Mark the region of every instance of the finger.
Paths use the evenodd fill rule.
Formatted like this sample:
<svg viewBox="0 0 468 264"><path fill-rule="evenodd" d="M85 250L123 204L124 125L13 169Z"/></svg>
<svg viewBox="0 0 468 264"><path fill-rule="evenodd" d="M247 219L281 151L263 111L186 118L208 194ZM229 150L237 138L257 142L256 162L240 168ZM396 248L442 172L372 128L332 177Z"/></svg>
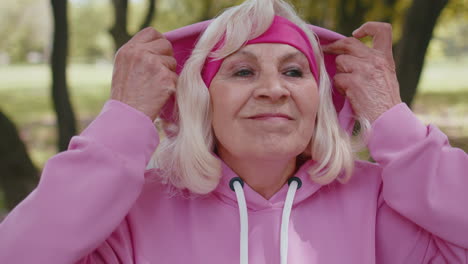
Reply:
<svg viewBox="0 0 468 264"><path fill-rule="evenodd" d="M174 57L170 56L155 56L148 52L144 52L141 57L140 65L142 66L141 70L145 72L151 73L145 77L152 78L157 75L166 75L169 73L178 75L176 73L177 62Z"/></svg>
<svg viewBox="0 0 468 264"><path fill-rule="evenodd" d="M140 31L133 36L130 41L138 42L143 43L149 42L160 38L164 38L163 34L157 31L151 27L148 27Z"/></svg>
<svg viewBox="0 0 468 264"><path fill-rule="evenodd" d="M370 35L373 39L373 48L385 53L387 55L392 55L392 28L391 24L387 23L377 22L367 22L353 32L353 36L357 38L362 38Z"/></svg>
<svg viewBox="0 0 468 264"><path fill-rule="evenodd" d="M166 74L165 78L164 78L161 80L158 79L158 85L164 85L167 90L165 90L169 93L167 94L170 95L176 91L178 76L175 72L171 71L168 71L164 74Z"/></svg>
<svg viewBox="0 0 468 264"><path fill-rule="evenodd" d="M349 55L343 54L337 56L335 61L338 73L353 73L358 65L356 64L360 64L360 59L356 57Z"/></svg>
<svg viewBox="0 0 468 264"><path fill-rule="evenodd" d="M371 52L369 47L368 47L363 43L355 38L351 37L341 39L334 42L328 45L322 47L322 50L327 53L338 54L336 55L345 54L351 55L362 58L368 56Z"/></svg>
<svg viewBox="0 0 468 264"><path fill-rule="evenodd" d="M346 95L348 89L351 82L353 78L353 75L349 73L337 73L333 78L333 84L336 90L342 94L342 95Z"/></svg>
<svg viewBox="0 0 468 264"><path fill-rule="evenodd" d="M172 56L161 56L160 58L163 65L165 66L172 71L175 72L177 67L177 63L176 59Z"/></svg>
<svg viewBox="0 0 468 264"><path fill-rule="evenodd" d="M346 96L346 91L340 87L338 86L334 86L334 88L332 92L335 92L336 91L343 96Z"/></svg>
<svg viewBox="0 0 468 264"><path fill-rule="evenodd" d="M173 56L173 48L171 42L164 38L160 38L147 43L145 43L145 49L154 54L158 55L162 55Z"/></svg>
<svg viewBox="0 0 468 264"><path fill-rule="evenodd" d="M172 91L175 92L176 90L179 77L179 75L174 72L172 72L171 75L172 75L173 83L174 84L172 88Z"/></svg>

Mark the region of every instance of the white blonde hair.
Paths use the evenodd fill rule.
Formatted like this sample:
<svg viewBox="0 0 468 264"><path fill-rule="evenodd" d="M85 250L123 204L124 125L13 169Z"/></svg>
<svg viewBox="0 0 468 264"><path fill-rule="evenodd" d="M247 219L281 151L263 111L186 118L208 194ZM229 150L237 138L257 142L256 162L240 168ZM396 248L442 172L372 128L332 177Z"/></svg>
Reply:
<svg viewBox="0 0 468 264"><path fill-rule="evenodd" d="M212 117L209 91L201 77L201 72L208 56L221 59L234 53L244 46L247 41L261 35L270 27L275 15L281 16L291 21L303 30L307 35L312 45L319 71L319 102L315 130L312 136L310 154L317 163L308 171L312 180L320 184L327 184L336 179L344 184L350 177L354 167L355 156L351 144L350 136L340 127L332 100L332 90L330 80L325 68L323 55L319 45L317 36L309 28L306 22L300 19L292 7L283 0L247 0L243 4L227 9L215 19L211 23L199 39L189 58L186 62L178 80L176 97L177 107L175 114L178 119L175 124L165 128L173 133L164 139L153 156L148 168L155 167L159 168L160 176L164 183L169 183L179 189L187 189L196 194L205 194L214 190L218 184L221 177L221 161L214 155L215 141L212 125ZM215 46L225 36L224 46L215 52L211 52Z"/></svg>

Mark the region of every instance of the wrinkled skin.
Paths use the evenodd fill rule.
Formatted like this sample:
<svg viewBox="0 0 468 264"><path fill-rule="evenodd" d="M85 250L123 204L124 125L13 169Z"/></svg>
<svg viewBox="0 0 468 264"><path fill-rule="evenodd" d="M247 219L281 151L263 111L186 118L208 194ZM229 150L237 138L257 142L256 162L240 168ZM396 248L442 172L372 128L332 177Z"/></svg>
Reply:
<svg viewBox="0 0 468 264"><path fill-rule="evenodd" d="M212 81L209 89L213 112L213 130L220 143L218 147L221 157L225 160L223 154L236 156L236 158L253 160L266 157L272 157L290 159L302 153L309 143L314 130L317 110L319 102L317 85L306 57L298 50L288 45L280 44L263 43L248 45L224 60L220 69ZM266 113L287 115L290 119L283 117L275 117L254 118L255 116Z"/></svg>
<svg viewBox="0 0 468 264"><path fill-rule="evenodd" d="M392 34L390 24L377 22L367 22L353 33L353 37L345 38L323 47L323 52L338 54L336 61L338 71L333 80L336 88L348 97L356 114L364 117L373 122L383 113L395 105L401 102L392 51ZM139 110L154 120L167 100L175 91L178 76L175 72L176 62L174 58L171 44L162 34L151 28L146 28L135 35L130 41L120 48L116 55L111 90L111 99L119 100ZM370 35L373 39L373 47L368 47L357 39Z"/></svg>
<svg viewBox="0 0 468 264"><path fill-rule="evenodd" d="M366 118L372 123L383 113L401 102L399 90L399 86L396 74L392 51L392 32L391 25L387 23L375 22L368 22L353 32L353 37L342 39L323 47L323 52L336 54L337 73L333 80L335 87L350 100L351 104L356 115ZM370 48L357 39L362 38L370 35L373 39L373 46Z"/></svg>
<svg viewBox="0 0 468 264"><path fill-rule="evenodd" d="M313 134L319 102L318 88L306 56L296 49L288 45L282 44L262 43L248 45L225 59L216 75L213 79L209 88L213 112L212 127L217 140L217 148L219 157L251 187L259 194L268 199L281 188L296 169L296 157L304 152L310 141Z"/></svg>
<svg viewBox="0 0 468 264"><path fill-rule="evenodd" d="M171 43L159 32L151 28L146 28L139 32L130 40L118 50L115 59L111 91L111 99L121 101L142 112L154 121L170 95L174 93L178 77L175 71L177 63L173 55L173 51Z"/></svg>

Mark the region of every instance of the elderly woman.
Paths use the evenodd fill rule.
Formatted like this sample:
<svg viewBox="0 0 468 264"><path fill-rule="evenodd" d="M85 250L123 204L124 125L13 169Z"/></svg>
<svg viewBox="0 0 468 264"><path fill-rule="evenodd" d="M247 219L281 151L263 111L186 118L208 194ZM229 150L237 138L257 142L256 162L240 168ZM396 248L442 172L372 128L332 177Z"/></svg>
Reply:
<svg viewBox="0 0 468 264"><path fill-rule="evenodd" d="M459 149L451 148L445 135L433 126L423 126L400 100L392 56L390 26L379 23L366 23L349 38L305 23L282 0L250 0L226 11L214 20L193 25L163 35L152 29L143 30L121 48L116 56L111 96L98 117L80 135L73 138L68 150L51 158L46 165L39 185L0 225L0 263L269 263L467 263L468 229L467 155ZM360 120L365 142L376 163L356 160L351 143L354 119ZM160 145L153 122L158 115L165 121L166 136ZM373 36L374 44L371 49L354 38Z"/></svg>

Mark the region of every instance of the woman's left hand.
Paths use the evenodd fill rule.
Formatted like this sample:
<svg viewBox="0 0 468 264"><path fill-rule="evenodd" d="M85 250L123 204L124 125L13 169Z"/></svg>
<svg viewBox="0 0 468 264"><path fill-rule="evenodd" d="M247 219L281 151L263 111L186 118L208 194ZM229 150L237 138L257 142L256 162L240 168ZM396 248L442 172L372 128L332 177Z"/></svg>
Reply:
<svg viewBox="0 0 468 264"><path fill-rule="evenodd" d="M392 32L391 25L387 23L375 22L367 22L353 32L353 37L344 38L333 43L322 47L324 53L332 53L338 55L336 59L337 71L333 81L335 88L347 97L350 101L356 115L366 118L372 123L383 113L401 102L398 80L397 80L392 50ZM358 39L367 36L371 36L373 40L372 48L367 46Z"/></svg>

